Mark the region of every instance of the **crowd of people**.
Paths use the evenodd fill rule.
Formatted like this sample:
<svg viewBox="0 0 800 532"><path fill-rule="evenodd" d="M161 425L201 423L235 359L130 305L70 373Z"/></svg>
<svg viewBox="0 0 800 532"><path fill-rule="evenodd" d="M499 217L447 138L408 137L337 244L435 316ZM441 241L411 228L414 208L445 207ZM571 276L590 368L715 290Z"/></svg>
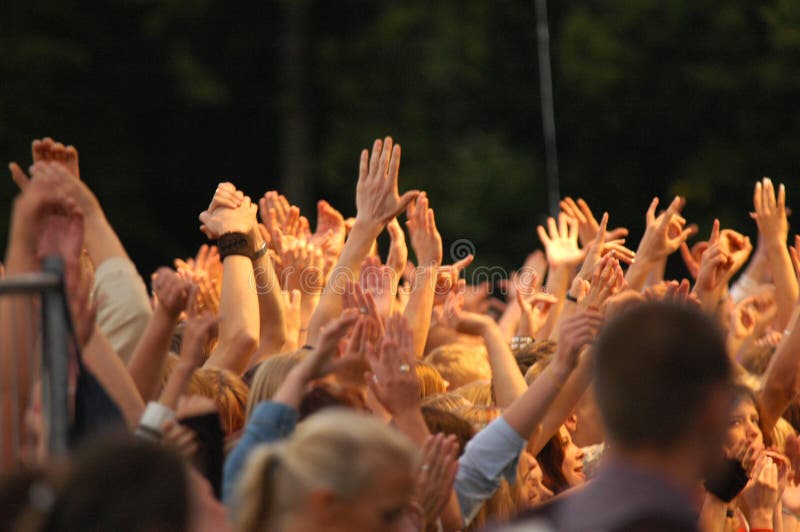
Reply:
<svg viewBox="0 0 800 532"><path fill-rule="evenodd" d="M0 529L18 531L312 531L445 530L686 531L797 530L800 519L800 303L800 236L790 248L785 189L766 178L755 183L752 215L758 230L757 243L715 221L706 240L681 214L685 201L678 196L661 209L655 197L645 212L645 235L634 247L625 228L610 229L608 212L598 217L584 200L563 199L560 213L537 228L541 244L505 282L469 284L463 275L473 256L445 258L434 211L425 192L399 190L400 146L387 136L361 152L355 189L356 216L348 218L323 199L317 203L316 227L284 196L273 190L254 201L231 182L219 183L198 222L208 240L194 256L156 270L146 285L80 170L77 150L48 138L33 141L30 170L11 162L10 173L20 191L13 203L3 277L39 271L44 257L60 256L74 340L70 350L70 452L59 454L49 450L35 342L19 333L19 298L0 297L0 473ZM664 279L667 257L681 253L690 279ZM391 242L383 258L375 242L385 230ZM23 427L18 442L11 425Z"/></svg>

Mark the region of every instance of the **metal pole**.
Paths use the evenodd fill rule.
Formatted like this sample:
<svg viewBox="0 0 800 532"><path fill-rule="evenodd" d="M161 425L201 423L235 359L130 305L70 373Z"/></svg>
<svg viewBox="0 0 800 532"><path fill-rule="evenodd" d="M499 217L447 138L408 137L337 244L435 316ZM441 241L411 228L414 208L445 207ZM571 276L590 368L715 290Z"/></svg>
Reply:
<svg viewBox="0 0 800 532"><path fill-rule="evenodd" d="M539 69L540 99L545 147L546 171L548 186L548 204L551 215L555 216L559 210L560 191L557 154L556 133L554 114L549 40L550 42L546 0L536 0L535 4L537 24L537 41Z"/></svg>
<svg viewBox="0 0 800 532"><path fill-rule="evenodd" d="M47 430L50 452L55 455L67 452L68 442L69 414L68 397L69 327L65 311L65 294L63 286L64 264L60 257L46 257L43 262L43 271L52 274L57 274L62 281L56 289L44 290L42 294L42 311L43 315L42 326L43 341L42 348L42 388L44 411L47 416Z"/></svg>

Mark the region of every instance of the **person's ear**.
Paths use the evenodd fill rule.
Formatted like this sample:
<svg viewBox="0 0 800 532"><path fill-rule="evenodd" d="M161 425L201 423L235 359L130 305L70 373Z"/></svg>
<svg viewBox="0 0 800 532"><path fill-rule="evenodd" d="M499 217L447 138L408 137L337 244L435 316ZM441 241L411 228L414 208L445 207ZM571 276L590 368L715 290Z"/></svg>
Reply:
<svg viewBox="0 0 800 532"><path fill-rule="evenodd" d="M339 513L339 507L338 500L334 492L328 489L320 488L312 491L309 497L309 509L314 517L314 520L319 523L321 527L325 527L337 521L337 517Z"/></svg>
<svg viewBox="0 0 800 532"><path fill-rule="evenodd" d="M577 414L574 409L567 418L564 423L565 426L570 433L570 434L574 434L577 430L577 426L578 420Z"/></svg>

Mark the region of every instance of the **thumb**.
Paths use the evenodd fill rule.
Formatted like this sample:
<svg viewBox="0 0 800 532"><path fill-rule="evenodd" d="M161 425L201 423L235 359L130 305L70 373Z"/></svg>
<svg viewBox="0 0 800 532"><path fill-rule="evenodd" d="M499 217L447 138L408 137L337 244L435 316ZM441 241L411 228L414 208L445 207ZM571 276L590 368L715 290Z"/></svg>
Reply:
<svg viewBox="0 0 800 532"><path fill-rule="evenodd" d="M18 164L12 161L9 165L9 169L11 173L12 180L16 183L20 190L24 190L29 183L30 179L24 172Z"/></svg>

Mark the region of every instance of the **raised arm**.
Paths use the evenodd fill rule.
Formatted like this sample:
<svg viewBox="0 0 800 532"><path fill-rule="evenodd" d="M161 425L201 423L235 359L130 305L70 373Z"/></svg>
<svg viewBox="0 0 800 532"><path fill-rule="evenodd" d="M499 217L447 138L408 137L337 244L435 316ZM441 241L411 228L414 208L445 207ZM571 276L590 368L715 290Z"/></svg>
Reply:
<svg viewBox="0 0 800 532"><path fill-rule="evenodd" d="M258 345L259 315L257 295L252 285L254 276L252 258L255 251L252 236L255 225L256 208L246 196L237 208L222 206L201 213L200 220L204 225L205 232L219 237L218 242L223 264L222 288L220 302L220 314L222 318L220 325L218 346L206 362L207 365L230 370L239 374L245 371Z"/></svg>
<svg viewBox="0 0 800 532"><path fill-rule="evenodd" d="M776 300L778 312L777 319L778 328L787 326L800 292L787 246L787 242L789 227L785 204L785 186L781 184L776 195L772 181L768 178L764 178L763 182L756 183L754 194L755 219L759 230L759 244L763 243L766 255L776 288Z"/></svg>
<svg viewBox="0 0 800 532"><path fill-rule="evenodd" d="M191 283L183 280L171 269L163 267L158 270L153 282L153 290L157 297L157 302L151 319L128 365L128 370L136 386L144 401L155 400L161 385L166 358L175 328L190 296L194 298L195 292Z"/></svg>
<svg viewBox="0 0 800 532"><path fill-rule="evenodd" d="M506 408L522 395L528 387L505 338L500 328L489 315L468 312L463 309L463 290L456 292L451 292L445 306L445 316L451 327L463 333L481 336L486 344L490 366L492 371L492 382L498 408Z"/></svg>
<svg viewBox="0 0 800 532"><path fill-rule="evenodd" d="M629 287L640 292L644 288L652 270L660 265L664 258L678 250L680 246L694 231L693 227L685 228L686 221L680 214L684 203L683 199L676 196L664 212L656 216L656 209L659 202L658 198L653 199L646 214L646 229L636 253L636 260L627 271L626 278Z"/></svg>
<svg viewBox="0 0 800 532"><path fill-rule="evenodd" d="M369 253L377 237L387 223L398 215L420 192L411 190L400 196L398 192L398 176L401 153L400 145L393 145L392 138L388 137L383 142L379 139L374 142L371 155L364 149L361 154L358 183L356 189L357 216L354 225L344 246L315 312L310 321L308 329L308 343L313 345L316 341L321 327L341 312L342 304L342 293L347 281L356 282L359 278L361 263Z"/></svg>
<svg viewBox="0 0 800 532"><path fill-rule="evenodd" d="M417 265L412 281L412 290L404 312L404 316L409 324L413 335L413 349L416 356L421 358L424 354L424 349L429 331L439 268L442 262L442 241L435 224L434 211L428 207L427 195L421 193L414 205L409 207L407 225L409 229L413 249L417 258Z"/></svg>

